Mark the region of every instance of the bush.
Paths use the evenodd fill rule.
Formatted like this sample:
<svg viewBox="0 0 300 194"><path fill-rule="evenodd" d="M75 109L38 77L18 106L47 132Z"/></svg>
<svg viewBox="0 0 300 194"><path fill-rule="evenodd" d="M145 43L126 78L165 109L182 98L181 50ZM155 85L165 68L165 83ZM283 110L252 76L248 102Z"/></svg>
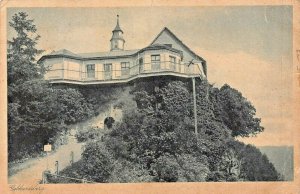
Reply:
<svg viewBox="0 0 300 194"><path fill-rule="evenodd" d="M151 168L153 172L154 177L154 181L161 182L175 182L179 179L179 175L180 167L176 160L176 158L170 155L166 154L157 159L153 164L152 162Z"/></svg>
<svg viewBox="0 0 300 194"><path fill-rule="evenodd" d="M103 133L100 128L96 127L89 127L87 128L82 130L78 130L75 136L77 138L78 142L84 142L88 140L92 140L97 139L103 135Z"/></svg>
<svg viewBox="0 0 300 194"><path fill-rule="evenodd" d="M119 183L144 182L148 182L152 181L153 177L149 175L149 172L142 165L124 160L122 161L117 161L114 166L114 169L109 179L109 182Z"/></svg>
<svg viewBox="0 0 300 194"><path fill-rule="evenodd" d="M82 152L83 160L83 166L82 170L83 172L86 176L88 180L91 180L97 182L108 182L108 180L113 171L114 167L115 160L111 154L103 144L100 140L95 142L91 142L87 144L85 149L83 153Z"/></svg>
<svg viewBox="0 0 300 194"><path fill-rule="evenodd" d="M223 120L241 119L233 116L237 111L235 110L232 115L221 114L224 118L218 113L233 105L239 106L244 105L243 113L251 115L245 123L254 121L254 107L246 107L250 104L235 90L225 88L226 94L232 97L230 102L226 103L219 99L221 93L205 83L197 82L198 136L194 132L191 92L188 84L178 81L164 81L164 83L138 83L132 93L137 104L136 109L124 109L122 123L115 123L102 139L97 138L97 133L91 130L79 137L83 139L96 139L89 143L83 153L82 165L80 172L85 178L98 182L146 182L150 181L163 182L174 182L183 181L187 182L200 181L237 181L278 180L278 175L275 169L265 156L260 153L255 147L242 144L233 138L238 135L233 133L234 129ZM239 129L240 136L255 134L260 130L259 122L247 129ZM158 84L160 88L153 89Z"/></svg>

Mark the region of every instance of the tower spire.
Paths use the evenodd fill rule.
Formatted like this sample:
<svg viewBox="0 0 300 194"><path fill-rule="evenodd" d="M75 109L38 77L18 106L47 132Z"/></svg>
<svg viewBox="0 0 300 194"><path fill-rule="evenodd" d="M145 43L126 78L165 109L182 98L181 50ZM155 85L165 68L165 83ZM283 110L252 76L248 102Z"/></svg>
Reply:
<svg viewBox="0 0 300 194"><path fill-rule="evenodd" d="M123 32L120 27L119 22L119 15L117 15L117 23L113 31L112 32L112 37L110 41L111 43L111 51L120 50L124 50L124 45L125 41L123 37Z"/></svg>
<svg viewBox="0 0 300 194"><path fill-rule="evenodd" d="M117 23L115 29L114 28L113 32L116 31L121 31L123 34L123 32L120 27L119 22L119 15L117 15Z"/></svg>

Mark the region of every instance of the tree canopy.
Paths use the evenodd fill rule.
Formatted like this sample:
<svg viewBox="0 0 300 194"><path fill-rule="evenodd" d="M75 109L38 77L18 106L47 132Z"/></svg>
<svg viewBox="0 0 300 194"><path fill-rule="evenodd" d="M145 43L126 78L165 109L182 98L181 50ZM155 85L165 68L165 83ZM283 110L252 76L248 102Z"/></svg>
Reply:
<svg viewBox="0 0 300 194"><path fill-rule="evenodd" d="M7 64L8 70L8 82L10 87L13 84L18 84L27 81L39 78L43 78L42 77L45 71L45 69L42 64L36 64L36 58L44 51L36 48L38 41L40 37L37 33L37 29L33 21L33 20L28 19L28 15L24 12L20 12L14 15L8 25L13 28L16 33L16 37L13 37L12 40L8 40L7 60L8 66Z"/></svg>
<svg viewBox="0 0 300 194"><path fill-rule="evenodd" d="M28 15L24 12L19 12L13 16L9 24L16 32L16 36L8 41L7 59L8 79L8 143L9 162L14 160L32 156L41 152L44 143L55 143L56 139L59 139L61 134L67 130L67 124L72 124L86 119L94 115L95 110L91 104L87 102L83 95L77 89L67 88L60 88L53 86L42 78L46 70L42 64L37 64L37 57L41 54L42 50L36 48L38 41L40 37L37 33L37 29L33 20L28 19Z"/></svg>
<svg viewBox="0 0 300 194"><path fill-rule="evenodd" d="M96 172L98 167L86 174L82 173L80 177L90 178L95 181L106 182L132 182L147 181L165 182L188 181L264 181L279 180L279 176L272 164L255 147L243 144L235 140L235 136L248 136L260 132L262 128L259 122L251 127L250 123L255 119L255 108L238 91L226 85L220 89L216 88L204 81L197 80L197 97L198 137L194 132L194 123L192 93L190 81L164 80L140 81L131 89L132 99L136 103L136 107L128 106L123 102L123 117L122 122L116 122L103 138L93 138L88 149L84 151L84 156L90 156L96 154L102 154L103 150L111 155L90 159L84 157L81 162L81 168L90 168L94 166L103 165L104 160L110 161L110 173L103 176ZM63 173L69 174L73 171L78 172L78 170L70 168ZM100 150L94 146L95 141L103 146ZM131 172L125 171L127 165L131 167ZM125 172L126 176L119 177L120 172ZM247 119L242 121L238 119Z"/></svg>
<svg viewBox="0 0 300 194"><path fill-rule="evenodd" d="M248 137L252 135L256 135L258 133L262 132L264 128L260 125L261 119L255 117L256 110L252 104L244 97L243 97L241 93L235 89L226 84L219 89L215 88L212 90L214 105L214 113L220 121L224 123L232 132L232 134L235 138L235 136Z"/></svg>

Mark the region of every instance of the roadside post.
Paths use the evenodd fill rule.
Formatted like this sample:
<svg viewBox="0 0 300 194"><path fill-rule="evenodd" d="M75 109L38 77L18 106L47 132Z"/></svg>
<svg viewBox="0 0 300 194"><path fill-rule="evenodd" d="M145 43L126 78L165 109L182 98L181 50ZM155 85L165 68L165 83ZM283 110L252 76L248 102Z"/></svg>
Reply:
<svg viewBox="0 0 300 194"><path fill-rule="evenodd" d="M57 176L59 173L59 162L57 161L55 162L56 172L55 172Z"/></svg>
<svg viewBox="0 0 300 194"><path fill-rule="evenodd" d="M48 172L49 167L48 162L48 152L51 152L52 148L52 145L48 143L49 144L44 145L44 150L46 153L46 157L47 165L46 169Z"/></svg>
<svg viewBox="0 0 300 194"><path fill-rule="evenodd" d="M46 182L46 171L43 171L42 174L42 184L45 184Z"/></svg>
<svg viewBox="0 0 300 194"><path fill-rule="evenodd" d="M74 152L72 150L70 156L71 157L70 164L73 165L74 161Z"/></svg>

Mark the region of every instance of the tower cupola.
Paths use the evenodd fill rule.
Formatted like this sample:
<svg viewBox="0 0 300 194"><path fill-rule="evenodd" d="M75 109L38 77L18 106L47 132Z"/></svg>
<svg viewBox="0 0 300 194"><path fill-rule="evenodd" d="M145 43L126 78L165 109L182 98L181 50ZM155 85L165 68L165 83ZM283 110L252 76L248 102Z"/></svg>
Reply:
<svg viewBox="0 0 300 194"><path fill-rule="evenodd" d="M111 43L111 51L124 50L124 45L125 41L123 37L123 32L120 27L119 22L119 15L117 15L117 22L116 26L112 32L112 37L110 41Z"/></svg>

